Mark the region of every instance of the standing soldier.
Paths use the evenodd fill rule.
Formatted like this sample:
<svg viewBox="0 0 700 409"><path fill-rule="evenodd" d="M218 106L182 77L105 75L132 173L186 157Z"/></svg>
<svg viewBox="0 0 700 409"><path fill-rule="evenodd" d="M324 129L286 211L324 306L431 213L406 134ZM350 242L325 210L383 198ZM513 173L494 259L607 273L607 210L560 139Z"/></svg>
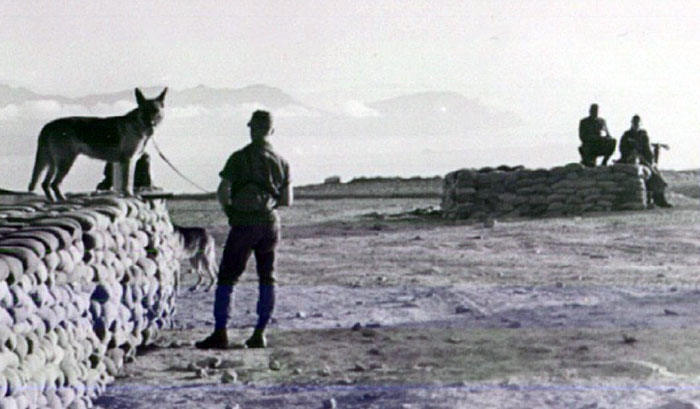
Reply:
<svg viewBox="0 0 700 409"><path fill-rule="evenodd" d="M244 270L251 253L255 254L259 284L259 296L256 308L258 319L253 335L244 343L247 348L266 348L264 331L273 311L275 302L275 285L274 272L276 247L280 239L280 221L276 208L280 206L291 206L293 198L288 162L273 150L267 139L273 133L272 118L269 112L259 110L254 112L248 124L250 129L251 143L231 155L220 173L221 181L217 193L219 202L226 213L231 227L224 249L219 271L214 303L215 329L210 336L194 345L201 349L223 349L228 347L227 328L231 307L234 287Z"/></svg>
<svg viewBox="0 0 700 409"><path fill-rule="evenodd" d="M596 161L598 156L603 156L602 165L607 165L609 158L613 155L616 145L615 139L611 137L604 119L598 116L598 104L591 104L589 111L589 116L580 120L579 131L579 137L582 143L578 150L582 158L581 163L586 166L591 167L596 166ZM605 136L600 135L604 132Z"/></svg>

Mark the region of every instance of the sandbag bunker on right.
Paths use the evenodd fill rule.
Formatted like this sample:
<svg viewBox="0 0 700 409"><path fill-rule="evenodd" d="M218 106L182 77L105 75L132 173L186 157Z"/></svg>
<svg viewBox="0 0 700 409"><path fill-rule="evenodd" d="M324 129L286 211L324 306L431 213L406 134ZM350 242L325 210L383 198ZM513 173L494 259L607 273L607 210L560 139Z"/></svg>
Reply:
<svg viewBox="0 0 700 409"><path fill-rule="evenodd" d="M554 215L573 215L594 211L635 210L644 210L649 205L645 181L649 176L649 170L641 165L621 164L589 168L577 163L548 169L529 170L525 169L505 171L488 168L478 170L464 169L448 173L444 180L443 194L441 206L445 217L459 219L490 217L508 217Z"/></svg>

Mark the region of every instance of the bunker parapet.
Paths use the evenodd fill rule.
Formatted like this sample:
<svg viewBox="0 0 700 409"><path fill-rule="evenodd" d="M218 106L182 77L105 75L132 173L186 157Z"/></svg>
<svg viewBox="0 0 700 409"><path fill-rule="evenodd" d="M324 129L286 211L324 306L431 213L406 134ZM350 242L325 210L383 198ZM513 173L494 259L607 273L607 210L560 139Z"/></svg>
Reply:
<svg viewBox="0 0 700 409"><path fill-rule="evenodd" d="M647 208L648 200L644 180L649 176L648 169L637 165L625 164L588 168L576 163L549 169L502 171L490 169L477 170L463 169L447 174L444 179L441 208L445 217L459 219L490 217L513 217L522 216L529 217L547 215L573 215L595 211L640 210Z"/></svg>
<svg viewBox="0 0 700 409"><path fill-rule="evenodd" d="M2 407L62 407L79 408L92 406L92 400L102 393L126 361L133 359L137 348L152 343L160 330L170 325L175 309L175 281L180 268L177 244L164 200L145 201L107 196L78 196L65 203L55 204L36 202L0 207L0 402Z"/></svg>

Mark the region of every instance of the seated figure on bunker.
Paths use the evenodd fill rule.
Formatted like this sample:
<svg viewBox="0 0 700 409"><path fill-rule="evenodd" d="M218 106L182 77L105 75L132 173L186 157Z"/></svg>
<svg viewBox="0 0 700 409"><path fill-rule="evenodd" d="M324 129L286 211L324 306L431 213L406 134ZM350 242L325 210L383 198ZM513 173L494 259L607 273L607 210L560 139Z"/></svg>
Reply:
<svg viewBox="0 0 700 409"><path fill-rule="evenodd" d="M134 189L138 190L142 190L154 188L152 182L150 171L150 156L144 152L137 161L135 165L134 176ZM112 189L114 163L110 162L106 162L103 171L103 179L96 187L96 191L107 191Z"/></svg>
<svg viewBox="0 0 700 409"><path fill-rule="evenodd" d="M579 126L579 137L582 143L578 149L581 156L581 163L586 166L591 167L596 166L596 161L599 156L604 156L601 165L607 165L609 158L613 155L616 145L616 140L610 136L605 120L598 116L598 104L591 104L589 111L589 116L581 120ZM605 135L601 135L604 131Z"/></svg>
<svg viewBox="0 0 700 409"><path fill-rule="evenodd" d="M638 164L648 169L647 176L645 180L646 187L650 197L650 202L657 206L667 208L673 206L665 199L665 189L667 184L661 175L657 167L655 156L652 151L647 132L640 127L641 119L638 115L633 115L631 122L631 127L623 135L621 139L619 148L621 156L617 163Z"/></svg>

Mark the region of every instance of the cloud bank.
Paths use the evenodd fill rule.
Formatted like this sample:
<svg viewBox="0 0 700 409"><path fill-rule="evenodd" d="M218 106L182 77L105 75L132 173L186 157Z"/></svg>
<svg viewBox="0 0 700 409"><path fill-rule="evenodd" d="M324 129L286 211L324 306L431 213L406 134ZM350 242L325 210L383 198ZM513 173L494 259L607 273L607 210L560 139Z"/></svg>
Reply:
<svg viewBox="0 0 700 409"><path fill-rule="evenodd" d="M0 108L0 121L25 120L48 120L70 116L95 116L99 117L119 115L123 115L136 107L133 101L121 100L111 104L99 103L91 106L87 106L75 104L64 104L56 100L34 100L25 102L18 104L9 104Z"/></svg>
<svg viewBox="0 0 700 409"><path fill-rule="evenodd" d="M381 116L380 112L368 106L362 102L357 100L348 100L343 106L343 113L352 117L356 118L379 117Z"/></svg>

